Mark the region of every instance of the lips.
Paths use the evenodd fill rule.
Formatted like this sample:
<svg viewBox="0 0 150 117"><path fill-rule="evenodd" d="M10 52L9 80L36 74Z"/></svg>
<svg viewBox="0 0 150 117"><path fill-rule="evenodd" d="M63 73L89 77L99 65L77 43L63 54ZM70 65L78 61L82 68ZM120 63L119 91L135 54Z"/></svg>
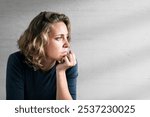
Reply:
<svg viewBox="0 0 150 117"><path fill-rule="evenodd" d="M62 52L63 53L68 54L70 50L71 49L68 49Z"/></svg>
<svg viewBox="0 0 150 117"><path fill-rule="evenodd" d="M64 51L64 52L61 53L63 54L68 54L68 51Z"/></svg>

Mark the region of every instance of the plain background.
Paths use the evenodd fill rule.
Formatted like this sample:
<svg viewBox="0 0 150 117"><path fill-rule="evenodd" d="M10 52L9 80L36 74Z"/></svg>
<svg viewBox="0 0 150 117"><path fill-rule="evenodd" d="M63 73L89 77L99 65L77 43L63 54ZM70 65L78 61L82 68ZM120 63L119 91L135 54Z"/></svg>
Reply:
<svg viewBox="0 0 150 117"><path fill-rule="evenodd" d="M79 66L78 89L78 99L94 99L92 100L103 99L150 99L150 0L0 0L0 99L5 99L6 97L5 87L6 73L6 67L8 56L12 53L18 50L17 47L17 41L20 36L27 27L32 19L38 14L42 11L53 11L60 12L64 13L70 17L72 24L72 48L76 54L78 60Z"/></svg>

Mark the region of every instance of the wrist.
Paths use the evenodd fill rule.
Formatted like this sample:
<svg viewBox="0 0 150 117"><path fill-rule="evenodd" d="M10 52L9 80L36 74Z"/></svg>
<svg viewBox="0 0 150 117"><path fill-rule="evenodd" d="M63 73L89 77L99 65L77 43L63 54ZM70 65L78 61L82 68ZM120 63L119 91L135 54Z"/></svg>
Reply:
<svg viewBox="0 0 150 117"><path fill-rule="evenodd" d="M61 69L63 70L56 70L57 79L58 77L59 79L65 76L66 74L65 70Z"/></svg>
<svg viewBox="0 0 150 117"><path fill-rule="evenodd" d="M58 73L62 73L66 71L65 69L60 69L56 67L56 72Z"/></svg>

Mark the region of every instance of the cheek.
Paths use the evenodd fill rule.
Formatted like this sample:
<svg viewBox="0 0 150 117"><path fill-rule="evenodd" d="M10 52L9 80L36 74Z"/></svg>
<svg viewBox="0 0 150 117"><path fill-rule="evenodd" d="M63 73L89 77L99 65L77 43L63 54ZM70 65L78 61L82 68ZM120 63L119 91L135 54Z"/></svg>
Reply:
<svg viewBox="0 0 150 117"><path fill-rule="evenodd" d="M52 52L59 52L61 50L61 46L57 44L58 45L54 44L56 45L51 45L49 49L51 49Z"/></svg>
<svg viewBox="0 0 150 117"><path fill-rule="evenodd" d="M51 44L46 47L46 52L48 56L58 56L61 51L61 46L55 44Z"/></svg>

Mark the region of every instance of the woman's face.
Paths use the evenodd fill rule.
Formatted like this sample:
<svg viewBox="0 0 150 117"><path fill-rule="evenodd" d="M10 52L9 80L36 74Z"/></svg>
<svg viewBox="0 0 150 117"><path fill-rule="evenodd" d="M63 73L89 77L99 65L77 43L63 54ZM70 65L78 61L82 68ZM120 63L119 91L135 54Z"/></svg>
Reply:
<svg viewBox="0 0 150 117"><path fill-rule="evenodd" d="M69 42L68 41L68 31L66 26L64 22L57 22L59 23L54 23L51 28L51 32L49 36L49 42L46 47L46 54L48 58L48 60L57 60L57 61L62 59L62 57L66 56L68 54L68 50L70 46Z"/></svg>

